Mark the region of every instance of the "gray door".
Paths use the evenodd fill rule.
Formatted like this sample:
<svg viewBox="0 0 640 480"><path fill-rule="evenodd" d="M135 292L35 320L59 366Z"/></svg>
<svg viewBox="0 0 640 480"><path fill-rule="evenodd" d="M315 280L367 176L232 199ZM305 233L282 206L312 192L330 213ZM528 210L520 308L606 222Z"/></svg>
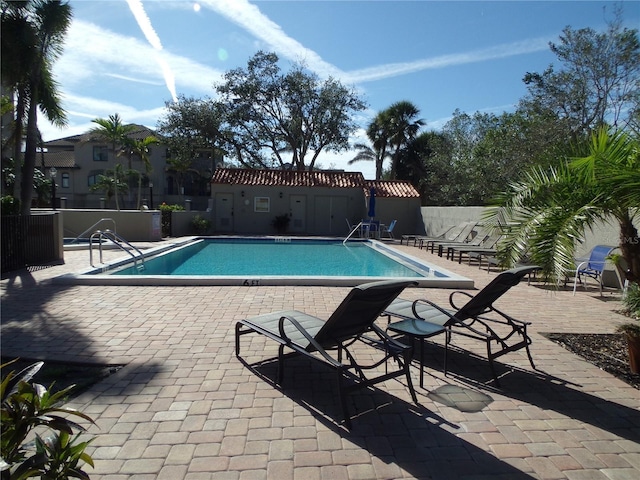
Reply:
<svg viewBox="0 0 640 480"><path fill-rule="evenodd" d="M306 230L306 195L290 195L290 204L291 222L289 227L290 233L304 233Z"/></svg>
<svg viewBox="0 0 640 480"><path fill-rule="evenodd" d="M322 235L343 236L346 229L345 219L347 215L347 196L319 196L315 198L315 221L316 228L314 233Z"/></svg>
<svg viewBox="0 0 640 480"><path fill-rule="evenodd" d="M229 193L215 193L215 224L217 232L233 232L233 194Z"/></svg>

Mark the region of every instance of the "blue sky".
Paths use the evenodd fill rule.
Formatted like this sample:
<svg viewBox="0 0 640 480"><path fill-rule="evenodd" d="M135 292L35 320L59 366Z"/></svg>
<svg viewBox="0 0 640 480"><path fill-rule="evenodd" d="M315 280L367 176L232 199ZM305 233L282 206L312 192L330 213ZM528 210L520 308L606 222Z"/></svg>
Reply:
<svg viewBox="0 0 640 480"><path fill-rule="evenodd" d="M364 128L375 114L397 101L409 100L419 108L427 130L440 129L457 108L466 113L511 111L526 91L522 78L528 72L541 72L556 60L549 48L549 42L558 42L563 27L605 29L607 20L613 18L613 1L481 1L323 0L203 0L199 1L71 0L74 18L67 36L64 53L54 69L70 121L63 131L39 121L45 141L83 132L94 126L90 120L118 112L126 123L139 123L155 128L167 102L181 94L198 98L216 95L211 85L221 81L225 71L242 66L259 50L278 53L285 71L292 62L303 62L322 78L331 76L356 89L369 106L356 120ZM338 154L321 154L320 165L363 172L367 179L375 176L375 167L371 163L345 164L354 155L354 151ZM626 1L622 3L625 27L640 27L640 1ZM363 141L363 131L358 131L353 141Z"/></svg>

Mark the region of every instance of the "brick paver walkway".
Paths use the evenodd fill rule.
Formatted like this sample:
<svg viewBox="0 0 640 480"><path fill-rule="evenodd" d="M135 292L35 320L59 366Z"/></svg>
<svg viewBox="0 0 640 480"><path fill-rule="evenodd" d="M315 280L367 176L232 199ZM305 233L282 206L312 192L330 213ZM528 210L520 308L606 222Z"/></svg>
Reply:
<svg viewBox="0 0 640 480"><path fill-rule="evenodd" d="M624 318L615 312L619 307L618 295L609 293L601 300L595 289L572 296L570 292L554 292L523 281L496 304L517 318L532 320L533 356L539 371L532 370L522 350L499 359L502 389L494 389L482 345L459 339L454 343L480 356L453 351L449 376L443 376L441 339L427 347L425 389L417 388L420 405L414 405L401 378L386 382L374 391L352 395L348 405L354 417L352 431L343 429L332 374L297 358L287 367L284 389L273 388L274 362L268 362L252 372L234 357L234 321L278 309L295 309L326 318L349 291L343 287L108 287L52 285L47 278L88 266L88 252L66 253L66 264L2 280L2 356L127 365L72 402L97 421L90 431L96 438L90 450L96 463L92 479L276 479L274 480L431 478L436 479L640 479L640 392L540 336L544 332L611 333ZM472 266L460 265L413 247L397 247L475 280L480 288L496 275ZM275 347L257 336L244 336L242 347L248 361L267 359ZM450 290L408 289L401 296L412 299L424 296L445 306ZM485 402L455 404L457 391L460 399L485 395ZM419 371L412 369L416 387Z"/></svg>

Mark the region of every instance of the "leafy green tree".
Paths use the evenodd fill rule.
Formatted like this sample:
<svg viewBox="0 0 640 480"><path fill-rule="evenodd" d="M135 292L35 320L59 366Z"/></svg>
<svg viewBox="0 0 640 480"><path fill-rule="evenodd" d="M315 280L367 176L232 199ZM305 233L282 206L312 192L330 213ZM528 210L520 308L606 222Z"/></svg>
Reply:
<svg viewBox="0 0 640 480"><path fill-rule="evenodd" d="M456 174L451 165L452 146L447 136L441 132L430 131L419 134L416 140L421 145L418 150L425 173L418 183L412 182L421 195L423 205L457 205L459 186L456 181ZM399 172L399 178L403 178Z"/></svg>
<svg viewBox="0 0 640 480"><path fill-rule="evenodd" d="M637 283L640 277L640 241L634 222L640 215L640 148L637 138L624 133L612 133L603 128L591 135L584 155L548 168L536 167L527 173L522 180L511 184L507 190L497 197L496 205L488 213L485 220L495 226L510 225L506 239L502 244L499 254L505 265L512 266L526 255L532 262L541 266L546 277L555 283L561 282L573 264L577 239L583 238L586 230L598 222L616 219L620 227L620 249L629 266L628 279Z"/></svg>
<svg viewBox="0 0 640 480"><path fill-rule="evenodd" d="M220 98L219 103L229 135L225 140L229 145L227 151L233 153L241 164L250 166L257 165L268 167L276 165L282 168L290 161L283 155L289 152L294 169L299 170L313 169L317 158L323 150L338 152L349 148L349 136L358 128L351 115L366 108L364 102L351 90L332 78L321 81L316 75L306 72L302 65L296 65L288 73L282 73L278 65L278 56L273 53L259 52L248 61L247 68L234 69L225 74L225 81L216 88Z"/></svg>
<svg viewBox="0 0 640 480"><path fill-rule="evenodd" d="M617 10L605 33L599 33L590 28L575 30L570 27L564 29L559 43L550 43L551 50L561 63L559 70L550 65L543 73L526 73L524 80L528 87L528 96L522 100L520 109L530 112L545 112L559 119L561 130L570 130L574 143L587 138L591 132L607 124L622 129L628 127L640 104L640 43L637 29L622 28L622 12Z"/></svg>
<svg viewBox="0 0 640 480"><path fill-rule="evenodd" d="M166 114L158 121L158 132L163 136L163 140L167 145L173 156L183 156L187 158L194 158L197 151L223 149L229 146L227 140L233 134L224 130L224 110L221 105L207 98L201 99L180 95L177 102L165 102Z"/></svg>
<svg viewBox="0 0 640 480"><path fill-rule="evenodd" d="M20 192L22 215L29 215L33 188L32 180L35 167L39 135L37 124L38 109L40 109L52 123L62 126L66 123L66 117L61 105L56 83L52 75L52 65L62 52L64 38L72 17L72 10L67 2L48 0L13 1L3 0L0 4L1 11L2 47L1 57L3 83L15 94L16 104L13 138L16 163L16 175ZM26 122L26 127L24 160L20 152L23 138L23 128Z"/></svg>

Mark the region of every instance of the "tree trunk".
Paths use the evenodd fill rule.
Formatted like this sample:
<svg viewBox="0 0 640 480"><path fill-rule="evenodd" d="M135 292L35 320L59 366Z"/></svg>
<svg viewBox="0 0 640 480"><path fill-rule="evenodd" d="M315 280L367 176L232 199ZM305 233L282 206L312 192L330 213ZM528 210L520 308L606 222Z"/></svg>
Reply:
<svg viewBox="0 0 640 480"><path fill-rule="evenodd" d="M21 190L20 194L21 204L21 215L30 215L31 211L31 201L33 190L33 177L34 173L38 140L37 117L38 101L36 93L32 92L28 111L26 135L24 161L22 169Z"/></svg>
<svg viewBox="0 0 640 480"><path fill-rule="evenodd" d="M619 220L620 224L620 249L624 258L627 262L628 266L628 270L626 273L626 278L631 282L639 283L640 279L640 239L638 236L638 232L629 215L625 218Z"/></svg>
<svg viewBox="0 0 640 480"><path fill-rule="evenodd" d="M13 194L15 198L21 199L22 183L22 179L23 175L22 170L23 161L22 154L22 150L23 124L25 108L25 94L23 89L17 92L17 99L15 115L14 152L14 170L15 174ZM22 207L20 207L21 212Z"/></svg>

